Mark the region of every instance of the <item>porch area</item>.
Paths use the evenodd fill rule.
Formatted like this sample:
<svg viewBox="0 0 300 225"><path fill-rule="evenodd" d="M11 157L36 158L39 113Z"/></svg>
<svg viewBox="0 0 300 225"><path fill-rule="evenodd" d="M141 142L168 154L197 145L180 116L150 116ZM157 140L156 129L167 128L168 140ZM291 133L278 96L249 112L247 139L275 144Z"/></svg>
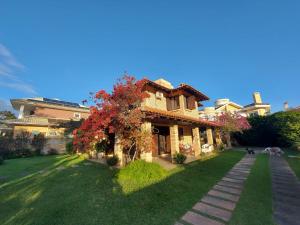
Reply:
<svg viewBox="0 0 300 225"><path fill-rule="evenodd" d="M205 121L194 117L167 112L159 110L145 112L150 116L141 124L141 129L152 135L152 140L148 150L140 154L140 158L146 161L151 162L164 160L169 163L174 163L173 158L177 153L181 153L187 156L187 162L193 161L201 158L202 153L208 153L214 150L219 145L222 143L218 127L218 124L210 121ZM118 138L116 137L115 141L114 152L120 160L121 167L124 164L123 159L123 154L121 146L118 143Z"/></svg>
<svg viewBox="0 0 300 225"><path fill-rule="evenodd" d="M172 157L177 153L181 153L187 156L187 161L192 161L200 158L202 153L208 153L215 149L218 144L220 144L220 140L218 132L214 127L206 126L198 126L194 124L185 124L179 122L175 124L164 124L152 122L148 121L143 124L143 130L151 131L152 135L151 151L147 153L142 153L141 158L147 161L155 161L155 158L159 158L167 161L172 162Z"/></svg>

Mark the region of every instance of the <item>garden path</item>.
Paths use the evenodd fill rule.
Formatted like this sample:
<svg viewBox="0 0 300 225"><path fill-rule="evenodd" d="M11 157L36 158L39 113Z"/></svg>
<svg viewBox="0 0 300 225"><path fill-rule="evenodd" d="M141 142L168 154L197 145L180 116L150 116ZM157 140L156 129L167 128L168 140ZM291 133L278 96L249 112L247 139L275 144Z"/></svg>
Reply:
<svg viewBox="0 0 300 225"><path fill-rule="evenodd" d="M284 158L279 156L270 156L270 163L272 178L273 205L274 212L273 217L276 224L281 225L300 225L300 183L297 177Z"/></svg>
<svg viewBox="0 0 300 225"><path fill-rule="evenodd" d="M195 204L193 208L184 215L182 217L175 225L182 225L186 224L197 225L220 225L224 224L229 221L239 199L243 189L244 183L248 176L250 172L251 168L255 161L255 155L246 155L221 179L200 201Z"/></svg>

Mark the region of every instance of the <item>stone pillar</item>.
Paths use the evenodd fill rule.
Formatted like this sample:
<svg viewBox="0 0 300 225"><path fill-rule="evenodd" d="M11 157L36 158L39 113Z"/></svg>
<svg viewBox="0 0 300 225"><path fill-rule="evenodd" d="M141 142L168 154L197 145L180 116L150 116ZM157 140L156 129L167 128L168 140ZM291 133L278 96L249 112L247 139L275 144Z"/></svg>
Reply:
<svg viewBox="0 0 300 225"><path fill-rule="evenodd" d="M19 111L18 119L22 119L24 116L24 105L21 105Z"/></svg>
<svg viewBox="0 0 300 225"><path fill-rule="evenodd" d="M183 95L180 95L179 98L180 109L183 110L185 110L184 105L184 100L185 102L184 97Z"/></svg>
<svg viewBox="0 0 300 225"><path fill-rule="evenodd" d="M206 129L207 138L207 142L209 142L206 144L213 145L214 144L213 139L212 128L208 127Z"/></svg>
<svg viewBox="0 0 300 225"><path fill-rule="evenodd" d="M140 158L148 162L152 162L152 142L149 147L148 145L148 149L141 149L141 153ZM152 135L152 126L151 122L147 122L149 121L145 122L141 125L142 132L143 131L147 132L150 134L148 135ZM151 139L152 141L152 138Z"/></svg>
<svg viewBox="0 0 300 225"><path fill-rule="evenodd" d="M114 151L114 154L119 158L119 162L120 166L124 166L125 162L124 157L122 146L121 147L120 141L117 135L115 135Z"/></svg>
<svg viewBox="0 0 300 225"><path fill-rule="evenodd" d="M193 147L195 154L195 156L200 156L201 152L201 147L200 136L199 129L200 128L196 127L192 129L193 139Z"/></svg>
<svg viewBox="0 0 300 225"><path fill-rule="evenodd" d="M215 139L217 146L220 146L222 144L221 133L219 129L216 129L215 132Z"/></svg>
<svg viewBox="0 0 300 225"><path fill-rule="evenodd" d="M178 129L178 125L171 125L170 128L170 138L171 150L171 154L172 156L176 154L177 153L179 153L179 144Z"/></svg>

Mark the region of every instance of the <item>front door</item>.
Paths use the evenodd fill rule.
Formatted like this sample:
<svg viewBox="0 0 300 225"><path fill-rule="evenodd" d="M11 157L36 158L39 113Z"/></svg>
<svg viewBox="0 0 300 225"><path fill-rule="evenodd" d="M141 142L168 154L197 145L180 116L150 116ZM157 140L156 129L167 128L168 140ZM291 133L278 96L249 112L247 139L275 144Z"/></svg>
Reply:
<svg viewBox="0 0 300 225"><path fill-rule="evenodd" d="M158 154L160 155L166 153L167 147L167 145L166 136L162 135L159 135L158 142Z"/></svg>

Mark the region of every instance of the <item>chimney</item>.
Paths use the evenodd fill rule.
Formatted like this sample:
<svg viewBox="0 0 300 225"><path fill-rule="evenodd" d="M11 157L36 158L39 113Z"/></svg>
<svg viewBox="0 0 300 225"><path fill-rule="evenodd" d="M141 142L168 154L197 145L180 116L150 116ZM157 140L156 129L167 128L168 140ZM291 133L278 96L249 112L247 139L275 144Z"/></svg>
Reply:
<svg viewBox="0 0 300 225"><path fill-rule="evenodd" d="M261 104L262 102L261 96L259 92L254 92L253 95L253 99L255 104Z"/></svg>
<svg viewBox="0 0 300 225"><path fill-rule="evenodd" d="M284 101L284 110L287 111L289 107L287 100L285 103Z"/></svg>

